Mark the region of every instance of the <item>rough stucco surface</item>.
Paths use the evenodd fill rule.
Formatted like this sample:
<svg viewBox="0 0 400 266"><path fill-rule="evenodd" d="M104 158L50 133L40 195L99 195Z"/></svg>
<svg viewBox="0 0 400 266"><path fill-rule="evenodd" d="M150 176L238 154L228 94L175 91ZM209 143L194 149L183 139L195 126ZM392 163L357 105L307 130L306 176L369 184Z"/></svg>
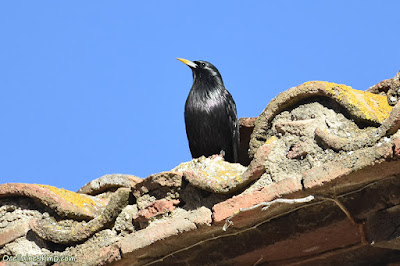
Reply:
<svg viewBox="0 0 400 266"><path fill-rule="evenodd" d="M400 158L400 106L397 102L399 73L392 79L386 80L372 87L366 92L333 83L313 81L285 91L272 100L258 118L241 118L241 164L226 163L220 156L203 157L181 164L172 170L151 175L144 179L122 174L107 175L94 180L83 186L77 193L44 185L20 184L0 184L0 256L2 265L14 265L10 258L25 262L29 258L37 258L29 265L72 265L62 259L71 259L82 265L267 265L298 264L302 265L388 263L400 262Z"/></svg>

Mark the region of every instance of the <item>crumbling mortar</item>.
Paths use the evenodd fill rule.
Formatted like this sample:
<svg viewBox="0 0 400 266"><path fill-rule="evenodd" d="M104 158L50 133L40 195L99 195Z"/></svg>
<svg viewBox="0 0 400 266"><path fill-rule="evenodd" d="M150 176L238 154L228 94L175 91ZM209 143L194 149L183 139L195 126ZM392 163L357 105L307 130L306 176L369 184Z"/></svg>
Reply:
<svg viewBox="0 0 400 266"><path fill-rule="evenodd" d="M46 219L42 220L32 220L30 223L31 228L40 238L54 243L65 244L78 243L82 242L88 238L106 227L115 221L115 220L124 207L128 204L130 190L126 188L119 188L112 198L102 214L88 222L77 222L73 227L67 227L63 225L64 221L59 222L55 222L55 220L50 220Z"/></svg>

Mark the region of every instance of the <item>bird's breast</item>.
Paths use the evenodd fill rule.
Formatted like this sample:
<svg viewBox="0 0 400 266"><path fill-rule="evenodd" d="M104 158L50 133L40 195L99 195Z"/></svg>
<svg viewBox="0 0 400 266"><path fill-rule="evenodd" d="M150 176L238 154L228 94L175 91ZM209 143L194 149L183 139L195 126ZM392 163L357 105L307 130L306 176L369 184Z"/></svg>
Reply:
<svg viewBox="0 0 400 266"><path fill-rule="evenodd" d="M186 101L185 108L185 112L211 113L217 108L219 108L224 105L225 100L223 94L218 91L195 91L195 90L190 92Z"/></svg>

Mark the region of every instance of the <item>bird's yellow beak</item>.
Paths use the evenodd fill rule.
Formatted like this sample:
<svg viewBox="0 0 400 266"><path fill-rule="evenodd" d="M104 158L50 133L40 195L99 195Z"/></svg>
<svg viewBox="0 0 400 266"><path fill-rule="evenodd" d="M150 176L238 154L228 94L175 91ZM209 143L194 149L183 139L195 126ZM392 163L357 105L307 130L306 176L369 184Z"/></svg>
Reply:
<svg viewBox="0 0 400 266"><path fill-rule="evenodd" d="M187 65L192 68L196 68L197 66L197 64L192 61L185 59L181 58L177 58L177 59Z"/></svg>

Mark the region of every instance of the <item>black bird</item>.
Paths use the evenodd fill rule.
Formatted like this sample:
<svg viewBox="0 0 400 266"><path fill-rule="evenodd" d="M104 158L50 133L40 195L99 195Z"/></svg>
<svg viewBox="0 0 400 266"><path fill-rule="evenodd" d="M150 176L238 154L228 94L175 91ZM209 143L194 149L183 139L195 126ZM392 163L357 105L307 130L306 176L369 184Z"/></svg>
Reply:
<svg viewBox="0 0 400 266"><path fill-rule="evenodd" d="M233 163L238 162L239 142L239 128L237 116L236 105L231 95L225 87L221 76L217 68L210 63L205 61L193 61L177 58L191 68L193 75L193 83L186 102L184 115L185 119L186 131L190 150L193 158L197 158L203 155L207 157L216 154L223 154L225 160Z"/></svg>

